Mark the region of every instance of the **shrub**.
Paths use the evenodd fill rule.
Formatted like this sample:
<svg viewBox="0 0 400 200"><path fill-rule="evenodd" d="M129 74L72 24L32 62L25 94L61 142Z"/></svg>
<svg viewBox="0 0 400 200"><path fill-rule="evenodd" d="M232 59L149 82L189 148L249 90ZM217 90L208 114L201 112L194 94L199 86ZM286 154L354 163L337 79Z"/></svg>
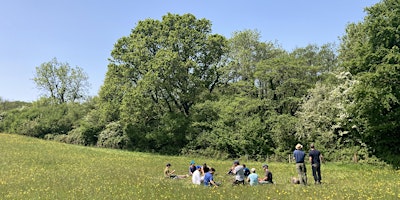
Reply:
<svg viewBox="0 0 400 200"><path fill-rule="evenodd" d="M98 141L97 142L97 146L101 147L110 148L120 149L124 149L128 148L129 144L129 138L124 132L120 123L118 122L110 122L105 128L99 135Z"/></svg>

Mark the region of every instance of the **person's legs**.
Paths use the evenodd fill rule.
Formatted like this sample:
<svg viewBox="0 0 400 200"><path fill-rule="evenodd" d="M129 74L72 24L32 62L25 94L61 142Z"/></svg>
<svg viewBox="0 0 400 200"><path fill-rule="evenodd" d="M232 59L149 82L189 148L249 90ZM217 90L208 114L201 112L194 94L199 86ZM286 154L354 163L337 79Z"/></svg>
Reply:
<svg viewBox="0 0 400 200"><path fill-rule="evenodd" d="M296 169L298 173L298 177L301 183L302 177L302 172L301 163L296 163Z"/></svg>
<svg viewBox="0 0 400 200"><path fill-rule="evenodd" d="M236 180L231 184L236 185L238 185L243 184L244 186L244 180L242 181Z"/></svg>
<svg viewBox="0 0 400 200"><path fill-rule="evenodd" d="M319 182L318 181L317 168L317 167L314 163L312 166L312 172L314 179L315 183Z"/></svg>
<svg viewBox="0 0 400 200"><path fill-rule="evenodd" d="M300 178L299 176L300 180L300 183L306 185L307 185L307 180L306 171L306 167L304 163L300 163L299 165L300 173Z"/></svg>
<svg viewBox="0 0 400 200"><path fill-rule="evenodd" d="M322 179L321 176L321 171L320 166L319 164L316 168L316 173L318 177L317 180L317 181L320 185Z"/></svg>

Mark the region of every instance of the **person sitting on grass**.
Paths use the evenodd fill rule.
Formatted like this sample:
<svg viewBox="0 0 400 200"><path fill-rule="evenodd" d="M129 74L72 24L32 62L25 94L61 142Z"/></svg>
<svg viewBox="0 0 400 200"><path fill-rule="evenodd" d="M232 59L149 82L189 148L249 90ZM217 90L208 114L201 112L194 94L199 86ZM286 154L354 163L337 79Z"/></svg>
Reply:
<svg viewBox="0 0 400 200"><path fill-rule="evenodd" d="M164 172L165 177L167 178L180 179L185 178L189 175L177 175L175 174L175 170L172 170L170 169L171 165L170 163L167 163Z"/></svg>
<svg viewBox="0 0 400 200"><path fill-rule="evenodd" d="M201 183L201 166L199 165L197 166L196 167L196 171L193 172L192 177L192 183L198 185L202 184Z"/></svg>
<svg viewBox="0 0 400 200"><path fill-rule="evenodd" d="M197 170L195 164L194 160L193 159L190 163L189 170L188 172L191 177L193 175L193 171L194 172Z"/></svg>
<svg viewBox="0 0 400 200"><path fill-rule="evenodd" d="M243 168L244 169L242 165L240 165L239 161L235 160L237 161L234 161L232 169L232 172L235 176L235 182L234 180L233 185L245 184L244 183L244 172Z"/></svg>
<svg viewBox="0 0 400 200"><path fill-rule="evenodd" d="M205 163L204 163L200 170L201 174L201 181L204 181L205 174L209 171L209 168L207 164Z"/></svg>
<svg viewBox="0 0 400 200"><path fill-rule="evenodd" d="M213 178L213 174L215 173L215 169L214 168L210 168L208 172L205 173L204 180L204 185L207 186L213 186L217 187L220 185L216 183Z"/></svg>
<svg viewBox="0 0 400 200"><path fill-rule="evenodd" d="M249 171L251 171L251 173L252 174L248 175L247 180L248 183L249 181L250 186L254 186L258 185L258 176L256 172L256 170L257 169L253 168Z"/></svg>
<svg viewBox="0 0 400 200"><path fill-rule="evenodd" d="M268 169L268 165L267 164L263 164L262 167L265 173L265 175L263 179L262 177L259 181L260 184L272 184L273 182L272 177L273 179L272 174Z"/></svg>
<svg viewBox="0 0 400 200"><path fill-rule="evenodd" d="M248 169L244 163L243 166L244 176L247 177L249 176L251 172L249 168Z"/></svg>

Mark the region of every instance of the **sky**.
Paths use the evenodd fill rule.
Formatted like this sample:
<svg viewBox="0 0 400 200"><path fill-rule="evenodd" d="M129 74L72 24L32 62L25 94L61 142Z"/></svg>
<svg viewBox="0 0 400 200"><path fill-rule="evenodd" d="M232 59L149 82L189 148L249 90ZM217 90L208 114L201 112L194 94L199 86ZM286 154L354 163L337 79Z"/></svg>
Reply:
<svg viewBox="0 0 400 200"><path fill-rule="evenodd" d="M346 26L350 23L362 22L366 14L363 9L381 1L375 0L250 0L245 1L231 0L84 0L0 0L0 96L3 100L32 102L39 99L43 92L38 90L33 80L36 67L55 58L60 62L67 63L72 67L80 66L88 76L90 85L89 96L96 96L103 84L111 52L115 44L121 37L129 35L139 21L150 19L161 20L166 13L181 14L192 13L197 19L206 18L212 22L212 33L222 35L229 39L235 31L256 30L260 33L262 42L275 42L288 51L311 44L321 45L328 43L339 44L339 38L344 35Z"/></svg>

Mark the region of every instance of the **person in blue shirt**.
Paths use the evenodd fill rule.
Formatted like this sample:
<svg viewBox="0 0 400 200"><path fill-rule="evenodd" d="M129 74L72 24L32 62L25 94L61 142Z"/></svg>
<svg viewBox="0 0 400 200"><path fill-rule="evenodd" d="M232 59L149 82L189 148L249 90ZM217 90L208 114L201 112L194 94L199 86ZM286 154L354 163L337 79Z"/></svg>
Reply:
<svg viewBox="0 0 400 200"><path fill-rule="evenodd" d="M188 173L191 177L192 175L197 169L194 161L193 159L190 163L190 164Z"/></svg>
<svg viewBox="0 0 400 200"><path fill-rule="evenodd" d="M249 182L250 186L254 186L258 185L258 176L256 172L256 170L257 169L253 168L249 171L251 171L251 173L252 174L248 175L247 180Z"/></svg>
<svg viewBox="0 0 400 200"><path fill-rule="evenodd" d="M213 186L218 187L218 184L214 181L213 176L214 172L215 174L215 170L214 168L210 168L208 172L205 173L204 180L204 185L207 186Z"/></svg>
<svg viewBox="0 0 400 200"><path fill-rule="evenodd" d="M296 163L296 170L297 170L300 181L300 184L307 185L306 167L305 162L304 164L305 158L305 152L301 149L304 147L300 144L297 144L293 153L293 156Z"/></svg>

